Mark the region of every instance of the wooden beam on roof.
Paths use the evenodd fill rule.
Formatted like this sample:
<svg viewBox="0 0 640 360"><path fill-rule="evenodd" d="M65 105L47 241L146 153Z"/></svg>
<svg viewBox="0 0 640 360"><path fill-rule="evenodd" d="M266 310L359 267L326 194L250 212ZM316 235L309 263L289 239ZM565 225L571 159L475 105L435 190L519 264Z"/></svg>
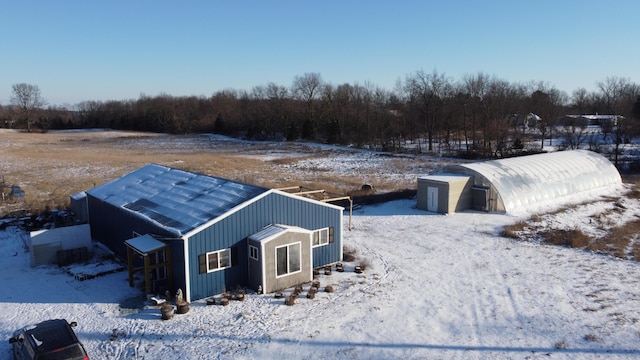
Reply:
<svg viewBox="0 0 640 360"><path fill-rule="evenodd" d="M349 222L348 229L351 230L352 228L352 219L353 201L350 196L340 196L329 198L325 197L330 194L326 190L322 189L318 190L312 190L302 191L303 187L301 186L291 186L289 187L277 188L276 190L287 192L294 195L301 195L299 196L310 194L317 194L321 193L324 194L325 198L317 201L325 202L329 202L343 200L348 200L350 205L349 208ZM299 190L296 192L288 192L292 190Z"/></svg>
<svg viewBox="0 0 640 360"><path fill-rule="evenodd" d="M295 190L299 190L302 188L299 186L292 186L288 187L278 188L275 190L286 191Z"/></svg>
<svg viewBox="0 0 640 360"><path fill-rule="evenodd" d="M349 196L344 196L340 197L328 198L319 201L326 202L336 201L343 200L351 200L351 197Z"/></svg>
<svg viewBox="0 0 640 360"><path fill-rule="evenodd" d="M309 190L307 191L300 191L293 194L300 195L312 194L319 193L326 193L326 191L324 190Z"/></svg>

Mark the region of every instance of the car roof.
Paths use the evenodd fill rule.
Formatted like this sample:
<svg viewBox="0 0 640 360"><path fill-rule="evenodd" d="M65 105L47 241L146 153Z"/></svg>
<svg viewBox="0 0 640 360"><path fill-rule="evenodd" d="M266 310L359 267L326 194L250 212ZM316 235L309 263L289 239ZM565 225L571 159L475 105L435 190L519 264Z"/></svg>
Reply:
<svg viewBox="0 0 640 360"><path fill-rule="evenodd" d="M38 352L45 352L68 346L78 342L78 340L75 334L71 329L66 320L60 319L56 319L52 320L48 320L37 324L35 326L26 328L25 333L35 344Z"/></svg>

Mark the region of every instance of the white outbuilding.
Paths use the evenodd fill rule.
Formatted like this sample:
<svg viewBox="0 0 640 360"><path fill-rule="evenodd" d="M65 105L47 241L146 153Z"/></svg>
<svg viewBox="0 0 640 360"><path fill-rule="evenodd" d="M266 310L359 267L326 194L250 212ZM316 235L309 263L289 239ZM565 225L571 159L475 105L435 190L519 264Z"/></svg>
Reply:
<svg viewBox="0 0 640 360"><path fill-rule="evenodd" d="M418 179L418 208L443 213L447 213L469 209L512 214L529 213L556 208L578 200L587 200L599 196L611 194L622 186L621 176L614 165L602 155L588 150L571 150L480 162L453 166L447 169L447 174L426 176ZM442 203L442 199L447 199L448 206L435 206L434 204ZM447 186L442 186L443 182L447 182ZM450 176L457 173L458 177ZM463 183L465 176L467 181Z"/></svg>
<svg viewBox="0 0 640 360"><path fill-rule="evenodd" d="M50 229L46 229L30 232L29 247L31 266L35 267L40 265L51 264L57 264L61 266L76 262L86 261L90 256L93 249L89 225L87 224Z"/></svg>
<svg viewBox="0 0 640 360"><path fill-rule="evenodd" d="M430 175L418 178L417 197L417 208L440 213L452 213L458 211L462 211L470 208L472 203L472 194L471 190L472 184L472 177L467 175L446 173Z"/></svg>

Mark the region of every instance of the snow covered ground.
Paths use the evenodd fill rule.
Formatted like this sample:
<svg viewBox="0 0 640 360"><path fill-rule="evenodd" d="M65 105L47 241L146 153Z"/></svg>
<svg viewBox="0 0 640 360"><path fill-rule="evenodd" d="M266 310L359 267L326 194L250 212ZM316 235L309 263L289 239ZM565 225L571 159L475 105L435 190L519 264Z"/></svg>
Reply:
<svg viewBox="0 0 640 360"><path fill-rule="evenodd" d="M233 301L227 306L207 305L205 300L191 303L189 313L176 315L170 320L161 320L160 309L146 301L141 289L128 286L127 273L122 271L82 281L72 274L89 269L76 267L71 274L56 266L31 267L26 245L27 234L12 225L0 231L0 273L5 311L0 314L0 339L9 339L14 329L54 317L79 322L75 330L93 359L236 359L241 358L350 359L428 358L433 359L615 359L640 358L640 263L574 249L543 245L536 241L521 241L499 236L504 226L523 220L515 216L467 212L444 216L415 209L415 199L362 207L354 211L353 229L344 233L345 245L357 250L357 261L366 260L371 264L362 275L353 271L356 262L345 263L345 273L320 274L321 289L314 299L305 298L310 284L292 307L270 294L260 295L250 292L244 301ZM273 159L299 156L300 160L273 169L277 174L331 173L341 176L361 175L364 182L367 175L413 185L417 176L439 169L438 158L430 162L384 156L370 151L319 146L317 152L326 152L325 158L309 157L308 144L301 145L299 154L292 145L263 144L251 152L252 143L245 143L242 153ZM555 214L540 216L541 223L557 229L579 229L588 234L602 234L602 222L588 221L598 214L609 213L611 226L640 217L640 204L637 199L623 198L624 212L611 213L617 194ZM154 147L177 146L174 138L152 137L125 141L147 141ZM238 146L222 139L199 136L202 146ZM0 340L0 359L11 359L10 343ZM323 292L325 285L333 285L335 292Z"/></svg>
<svg viewBox="0 0 640 360"><path fill-rule="evenodd" d="M229 306L209 305L203 300L191 304L189 312L162 321L160 309L140 300L144 296L139 289L129 287L125 271L81 282L54 265L31 268L20 229L11 226L0 232L0 282L3 286L4 311L0 316L0 337L8 339L13 329L49 318L64 318L78 322L77 333L93 359L138 359L337 358L367 358L516 359L534 358L575 359L640 357L640 264L574 249L542 245L499 237L502 227L519 220L510 216L469 212L450 215L437 215L415 209L415 200L405 200L364 207L354 212L353 229L345 232L345 244L356 249L359 260L366 259L372 264L362 275L353 272L354 263L345 263L346 272L319 276L321 291L311 300L302 295L292 307L271 295L249 294L245 301L232 301ZM594 206L609 207L611 200L591 204L567 222L590 214ZM10 359L10 345L7 341L0 343L0 359ZM628 210L639 214L640 205L636 202L626 202ZM336 289L332 294L322 291L329 283Z"/></svg>

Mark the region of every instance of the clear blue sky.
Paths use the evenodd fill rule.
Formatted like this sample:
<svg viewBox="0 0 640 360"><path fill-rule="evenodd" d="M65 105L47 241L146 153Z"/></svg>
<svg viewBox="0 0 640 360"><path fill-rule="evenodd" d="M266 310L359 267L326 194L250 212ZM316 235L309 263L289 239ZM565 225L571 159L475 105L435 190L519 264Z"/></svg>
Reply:
<svg viewBox="0 0 640 360"><path fill-rule="evenodd" d="M541 80L569 94L578 87L596 91L596 82L612 76L628 78L635 83L640 82L640 0L585 0L499 1L423 0L391 1L363 0L161 1L16 0L4 2L0 7L0 105L9 104L12 84L23 82L38 85L44 98L52 105L75 104L84 100L112 100L135 99L142 93L153 96L163 92L174 96L193 95L211 96L215 91L230 88L245 90L272 82L289 88L295 76L310 72L320 73L323 80L334 84L367 82L392 90L397 80L420 70L443 73L453 80L481 72L515 83Z"/></svg>

